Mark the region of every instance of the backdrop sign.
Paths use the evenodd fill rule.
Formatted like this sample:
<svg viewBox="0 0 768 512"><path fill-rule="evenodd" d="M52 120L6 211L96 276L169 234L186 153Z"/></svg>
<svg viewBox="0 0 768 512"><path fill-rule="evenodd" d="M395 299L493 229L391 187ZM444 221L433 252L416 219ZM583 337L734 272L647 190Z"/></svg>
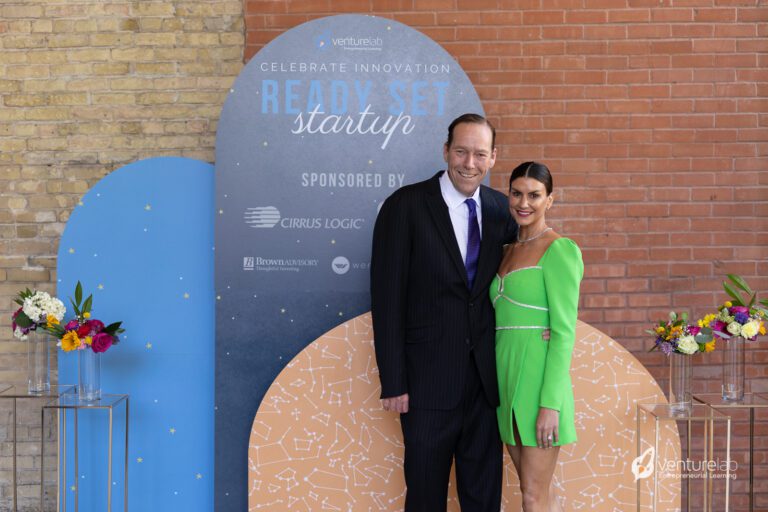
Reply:
<svg viewBox="0 0 768 512"><path fill-rule="evenodd" d="M236 80L223 107L216 143L216 364L216 510L245 510L248 492L270 492L247 486L247 448L255 413L266 390L283 367L312 340L333 327L369 310L369 272L372 229L380 203L400 186L425 179L444 167L442 148L450 121L464 112L483 113L479 99L465 73L445 50L422 34L393 20L363 15L341 15L311 21L282 34L253 57Z"/></svg>

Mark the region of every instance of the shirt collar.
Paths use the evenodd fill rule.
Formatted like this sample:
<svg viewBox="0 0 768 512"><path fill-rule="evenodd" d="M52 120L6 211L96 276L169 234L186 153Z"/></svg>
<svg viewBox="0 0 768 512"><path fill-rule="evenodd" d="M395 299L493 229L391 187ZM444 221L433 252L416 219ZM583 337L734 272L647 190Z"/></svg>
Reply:
<svg viewBox="0 0 768 512"><path fill-rule="evenodd" d="M468 198L455 189L450 179L447 170L442 173L439 179L442 195L449 209L453 209L463 204ZM480 200L480 188L479 186L472 197L475 201L478 207L481 205Z"/></svg>

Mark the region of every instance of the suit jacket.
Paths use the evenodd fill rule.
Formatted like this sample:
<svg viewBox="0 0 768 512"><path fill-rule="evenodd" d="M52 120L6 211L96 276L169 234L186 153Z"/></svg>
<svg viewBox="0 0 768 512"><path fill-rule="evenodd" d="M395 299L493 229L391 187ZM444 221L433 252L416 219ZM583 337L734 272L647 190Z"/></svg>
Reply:
<svg viewBox="0 0 768 512"><path fill-rule="evenodd" d="M462 398L472 350L489 405L495 406L499 404L495 359L495 320L488 290L502 258L503 244L509 241L517 229L509 213L506 195L481 185L482 237L477 272L473 288L469 290L466 272L451 222L447 206L442 197L439 182L441 172L428 180L401 188L391 195L382 206L374 227L371 267L371 287L374 342L382 389L382 399L409 393L410 406L434 409L453 409Z"/></svg>

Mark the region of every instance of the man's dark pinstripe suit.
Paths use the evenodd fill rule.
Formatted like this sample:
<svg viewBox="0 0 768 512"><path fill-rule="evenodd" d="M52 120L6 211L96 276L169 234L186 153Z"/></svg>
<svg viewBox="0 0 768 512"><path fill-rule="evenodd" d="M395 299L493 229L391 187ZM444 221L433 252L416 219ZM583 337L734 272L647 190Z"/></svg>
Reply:
<svg viewBox="0 0 768 512"><path fill-rule="evenodd" d="M468 289L466 272L446 205L441 194L438 174L431 179L401 188L384 202L374 228L371 273L372 311L376 354L382 388L382 399L409 393L410 411L401 417L406 448L405 472L408 489L405 510L425 512L444 510L451 459L456 456L459 494L463 512L498 510L501 485L502 446L499 437L495 411L499 401L495 362L494 314L488 290L502 257L502 246L514 236L516 227L510 217L506 195L481 185L482 238L476 278L472 290Z"/></svg>

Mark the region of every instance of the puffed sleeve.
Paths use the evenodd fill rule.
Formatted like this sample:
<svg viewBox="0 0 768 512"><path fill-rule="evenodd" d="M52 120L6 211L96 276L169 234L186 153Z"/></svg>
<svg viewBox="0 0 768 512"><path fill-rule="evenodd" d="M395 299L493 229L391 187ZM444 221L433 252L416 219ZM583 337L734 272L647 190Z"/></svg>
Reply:
<svg viewBox="0 0 768 512"><path fill-rule="evenodd" d="M539 406L560 411L565 393L570 391L570 381L569 374L573 347L575 340L575 328L577 319L580 283L584 270L581 252L578 246L571 239L561 238L554 241L546 254L542 265L547 298L549 307L550 327L551 332L545 367L544 377Z"/></svg>

